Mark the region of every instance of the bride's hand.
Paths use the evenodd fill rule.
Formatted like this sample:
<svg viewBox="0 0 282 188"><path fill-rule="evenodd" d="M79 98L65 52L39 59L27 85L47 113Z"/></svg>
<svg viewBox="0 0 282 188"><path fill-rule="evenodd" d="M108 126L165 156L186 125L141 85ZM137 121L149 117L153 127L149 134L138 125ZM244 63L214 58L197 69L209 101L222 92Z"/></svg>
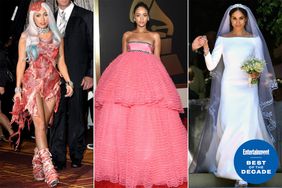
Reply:
<svg viewBox="0 0 282 188"><path fill-rule="evenodd" d="M250 77L253 79L258 79L260 75L260 73L254 72L250 74Z"/></svg>
<svg viewBox="0 0 282 188"><path fill-rule="evenodd" d="M209 47L208 44L208 40L206 35L203 35L201 39L201 41L203 45L204 48L208 48Z"/></svg>

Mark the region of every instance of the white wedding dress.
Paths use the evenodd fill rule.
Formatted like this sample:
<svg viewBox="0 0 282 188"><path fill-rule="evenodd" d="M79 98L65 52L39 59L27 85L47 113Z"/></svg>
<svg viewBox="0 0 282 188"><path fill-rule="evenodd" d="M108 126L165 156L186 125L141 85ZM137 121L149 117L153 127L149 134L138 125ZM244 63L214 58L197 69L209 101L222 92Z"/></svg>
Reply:
<svg viewBox="0 0 282 188"><path fill-rule="evenodd" d="M212 55L210 53L205 56L206 65L209 70L213 70L220 61L221 56L223 58L224 66L224 70L221 83L221 95L217 121L217 134L219 141L218 149L216 153L216 168L215 176L237 180L241 179L237 174L234 167L234 159L235 153L239 146L245 142L252 139L261 139L271 143L270 138L266 129L259 104L258 91L257 85L250 86L248 82L248 74L241 69L243 62L249 58L254 57L261 59L264 59L259 54L262 47L260 39L257 37L218 37Z"/></svg>

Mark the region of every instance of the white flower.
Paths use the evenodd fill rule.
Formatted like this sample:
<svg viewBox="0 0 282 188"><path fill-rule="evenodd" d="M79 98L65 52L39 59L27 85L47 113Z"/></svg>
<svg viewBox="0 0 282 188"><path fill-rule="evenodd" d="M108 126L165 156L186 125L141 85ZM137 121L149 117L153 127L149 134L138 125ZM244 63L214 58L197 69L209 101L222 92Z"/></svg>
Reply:
<svg viewBox="0 0 282 188"><path fill-rule="evenodd" d="M246 60L241 67L241 69L245 71L245 72L249 74L249 79L248 79L250 84L257 84L258 82L258 77L256 78L253 77L253 74L261 75L260 74L263 70L265 66L265 62L266 61L255 58L251 58L247 60Z"/></svg>

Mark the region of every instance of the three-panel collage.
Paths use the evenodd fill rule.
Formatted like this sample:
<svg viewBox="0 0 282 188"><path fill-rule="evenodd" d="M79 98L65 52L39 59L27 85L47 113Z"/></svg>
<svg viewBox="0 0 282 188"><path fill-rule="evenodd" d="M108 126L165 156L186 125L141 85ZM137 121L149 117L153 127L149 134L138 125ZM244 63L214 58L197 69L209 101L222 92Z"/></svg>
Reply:
<svg viewBox="0 0 282 188"><path fill-rule="evenodd" d="M203 188L228 187L282 187L282 0L276 0L84 0L0 0L0 187L7 188L67 187L80 188Z"/></svg>

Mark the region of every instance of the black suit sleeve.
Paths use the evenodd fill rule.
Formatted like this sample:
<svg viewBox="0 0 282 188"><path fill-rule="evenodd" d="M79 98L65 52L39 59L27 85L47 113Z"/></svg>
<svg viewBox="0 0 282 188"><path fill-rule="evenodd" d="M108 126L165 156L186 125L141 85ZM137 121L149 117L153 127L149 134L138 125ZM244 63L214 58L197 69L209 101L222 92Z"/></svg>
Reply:
<svg viewBox="0 0 282 188"><path fill-rule="evenodd" d="M93 13L90 11L87 12L89 13L85 15L84 19L87 25L87 31L86 36L87 34L88 50L88 55L89 60L87 70L85 74L85 76L93 77Z"/></svg>
<svg viewBox="0 0 282 188"><path fill-rule="evenodd" d="M191 55L193 53L203 55L204 53L203 52L203 48L198 49L196 50L192 50L192 44L189 44L189 50Z"/></svg>

